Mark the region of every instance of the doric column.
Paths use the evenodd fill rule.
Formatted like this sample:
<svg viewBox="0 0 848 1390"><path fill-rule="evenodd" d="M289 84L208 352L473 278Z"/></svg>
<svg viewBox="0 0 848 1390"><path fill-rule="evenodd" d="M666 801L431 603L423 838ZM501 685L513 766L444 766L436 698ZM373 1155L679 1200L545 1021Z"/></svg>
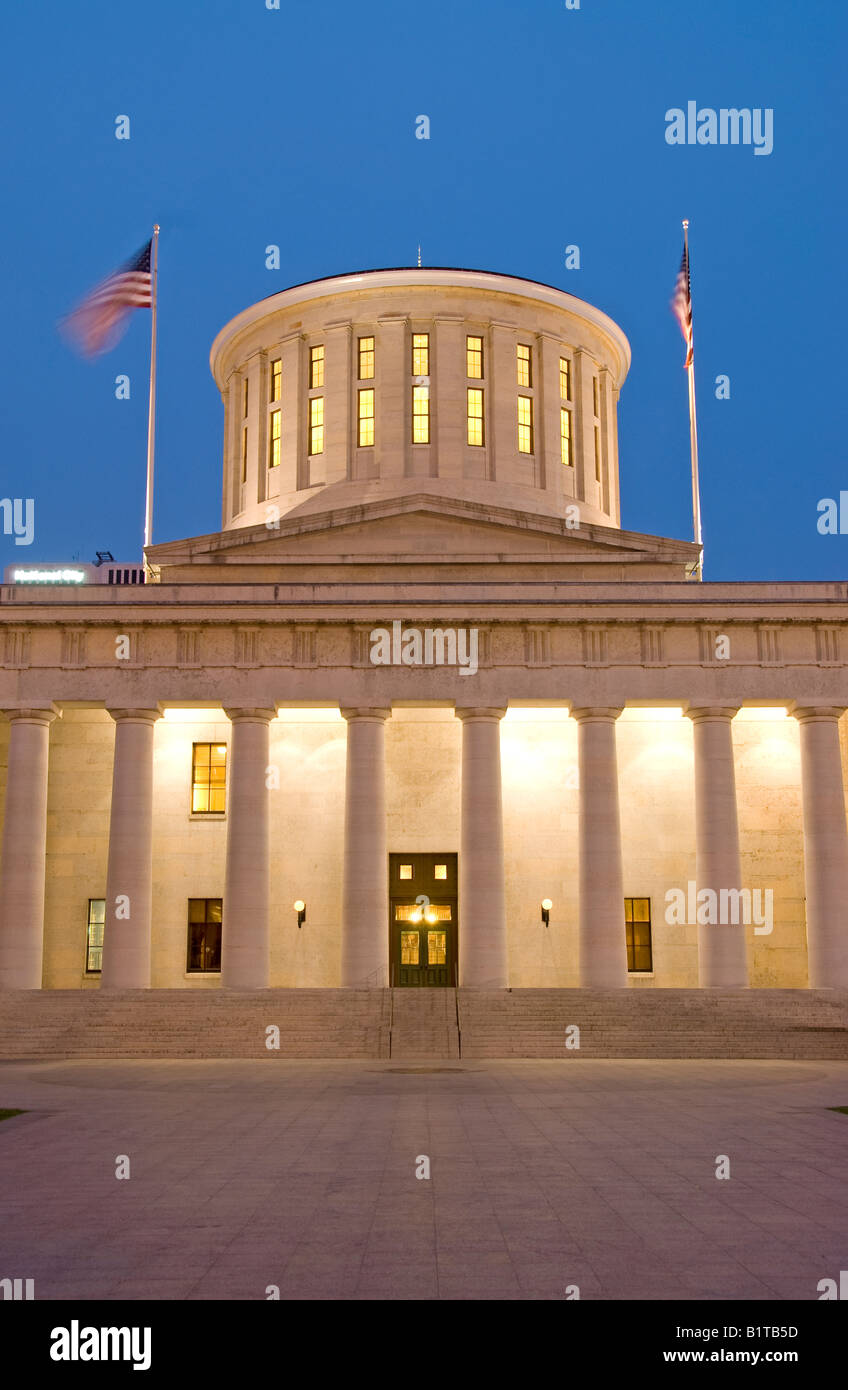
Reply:
<svg viewBox="0 0 848 1390"><path fill-rule="evenodd" d="M226 708L225 712L232 723L227 811L226 863L222 931L222 986L245 990L267 988L269 981L269 804L267 778L269 759L269 724L276 714L272 708Z"/></svg>
<svg viewBox="0 0 848 1390"><path fill-rule="evenodd" d="M385 987L388 982L389 934L388 867L385 780L385 720L392 714L389 708L344 708L340 711L347 721L342 930L342 985L349 987Z"/></svg>
<svg viewBox="0 0 848 1390"><path fill-rule="evenodd" d="M742 886L732 730L732 720L739 706L693 707L686 710L694 729L696 856L696 887L698 892L709 888L715 895L716 917L720 911L722 890L737 892ZM745 988L749 983L745 923L698 922L699 983L702 988Z"/></svg>
<svg viewBox="0 0 848 1390"><path fill-rule="evenodd" d="M583 987L606 988L626 987L627 981L627 963L616 744L616 721L622 710L618 708L585 708L572 710L572 717L578 722L579 786L578 848L579 854L579 934L580 980Z"/></svg>
<svg viewBox="0 0 848 1390"><path fill-rule="evenodd" d="M110 821L101 988L149 988L151 965L153 767L154 726L161 713L156 709L109 709L116 724Z"/></svg>
<svg viewBox="0 0 848 1390"><path fill-rule="evenodd" d="M848 833L838 724L843 708L820 706L800 706L792 710L800 725L809 987L814 988L848 988Z"/></svg>
<svg viewBox="0 0 848 1390"><path fill-rule="evenodd" d="M9 748L0 868L0 987L41 989L42 971L46 849L49 727L59 711L51 704L43 708L9 709L3 711L12 724Z"/></svg>
<svg viewBox="0 0 848 1390"><path fill-rule="evenodd" d="M461 932L459 944L460 985L474 988L506 988L508 979L500 743L500 721L506 712L504 708L458 708L455 715L462 721L461 835L459 862L459 909L461 917Z"/></svg>

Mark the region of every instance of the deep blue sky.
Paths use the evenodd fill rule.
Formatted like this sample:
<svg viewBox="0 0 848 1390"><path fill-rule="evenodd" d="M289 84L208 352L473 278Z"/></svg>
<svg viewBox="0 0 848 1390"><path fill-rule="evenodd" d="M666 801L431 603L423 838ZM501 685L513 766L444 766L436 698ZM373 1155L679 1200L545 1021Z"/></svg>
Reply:
<svg viewBox="0 0 848 1390"><path fill-rule="evenodd" d="M848 11L842 0L714 0L697 6L677 0L581 0L580 11L566 11L564 0L284 1L278 13L256 0L148 0L143 4L51 1L5 7L0 68L5 323L2 342L3 436L0 495L36 498L36 540L27 551L0 534L0 561L89 559L102 547L124 560L140 557L145 469L149 312L137 312L121 345L92 364L71 354L55 323L84 293L138 248L160 221L160 333L155 540L212 532L220 526L222 406L207 366L216 330L243 307L291 284L350 270L412 263L420 240L425 263L506 271L556 285L603 308L624 328L634 352L619 415L623 524L631 530L691 538L688 424L682 338L667 305L680 258L682 216L690 222L707 579L842 578L848 569L848 536L819 536L816 503L848 487L845 439L845 63ZM765 158L744 147L669 147L664 112L691 99L703 105L774 108L774 152ZM113 378L129 372L133 398L116 402ZM713 382L719 372L731 377L731 400L716 401ZM265 270L264 247L281 245L282 271ZM565 270L564 247L580 245L582 270ZM431 141L414 139L415 116L431 117ZM118 114L131 116L131 141L113 137Z"/></svg>

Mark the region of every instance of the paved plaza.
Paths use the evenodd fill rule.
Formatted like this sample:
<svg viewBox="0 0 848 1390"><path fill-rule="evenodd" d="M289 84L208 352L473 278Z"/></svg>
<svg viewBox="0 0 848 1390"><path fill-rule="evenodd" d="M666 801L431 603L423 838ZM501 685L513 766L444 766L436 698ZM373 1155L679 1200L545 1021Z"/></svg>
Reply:
<svg viewBox="0 0 848 1390"><path fill-rule="evenodd" d="M561 1299L576 1284L582 1299L817 1299L817 1282L848 1268L848 1117L826 1107L848 1105L848 1062L700 1061L308 1062L271 1058L261 1061L19 1061L0 1064L0 1106L29 1112L0 1123L0 1277L34 1278L36 1299L265 1299L270 1284L286 1299ZM729 1158L730 1178L715 1177L720 1155ZM123 1154L129 1158L130 1178L116 1178Z"/></svg>

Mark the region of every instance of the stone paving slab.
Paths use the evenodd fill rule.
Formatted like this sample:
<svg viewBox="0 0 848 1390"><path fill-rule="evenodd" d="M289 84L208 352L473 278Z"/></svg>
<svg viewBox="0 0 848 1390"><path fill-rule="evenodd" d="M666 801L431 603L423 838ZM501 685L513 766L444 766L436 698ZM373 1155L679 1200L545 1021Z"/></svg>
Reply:
<svg viewBox="0 0 848 1390"><path fill-rule="evenodd" d="M0 1123L0 1278L34 1278L37 1299L264 1299L271 1284L287 1299L460 1300L563 1299L567 1285L579 1285L582 1299L817 1299L817 1282L848 1268L848 1118L826 1107L848 1104L848 1063L833 1061L584 1060L579 1068L554 1060L481 1061L403 1070L379 1061L261 1060L0 1062L0 1106L30 1112ZM115 1177L117 1156L130 1156L130 1180ZM730 1158L730 1180L715 1178L718 1155ZM421 1155L430 1159L430 1179L415 1177Z"/></svg>

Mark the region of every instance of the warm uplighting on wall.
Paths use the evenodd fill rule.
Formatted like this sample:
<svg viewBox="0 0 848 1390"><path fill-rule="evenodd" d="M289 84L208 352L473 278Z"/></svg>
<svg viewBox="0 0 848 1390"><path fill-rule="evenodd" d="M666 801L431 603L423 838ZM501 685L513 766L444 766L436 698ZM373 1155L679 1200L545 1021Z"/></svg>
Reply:
<svg viewBox="0 0 848 1390"><path fill-rule="evenodd" d="M226 717L222 708L169 708L164 709L163 717L165 721L177 723L203 723L212 721L221 723L226 721Z"/></svg>
<svg viewBox="0 0 848 1390"><path fill-rule="evenodd" d="M781 721L789 718L788 710L784 707L764 707L746 706L741 708L735 718L743 722L768 721Z"/></svg>

